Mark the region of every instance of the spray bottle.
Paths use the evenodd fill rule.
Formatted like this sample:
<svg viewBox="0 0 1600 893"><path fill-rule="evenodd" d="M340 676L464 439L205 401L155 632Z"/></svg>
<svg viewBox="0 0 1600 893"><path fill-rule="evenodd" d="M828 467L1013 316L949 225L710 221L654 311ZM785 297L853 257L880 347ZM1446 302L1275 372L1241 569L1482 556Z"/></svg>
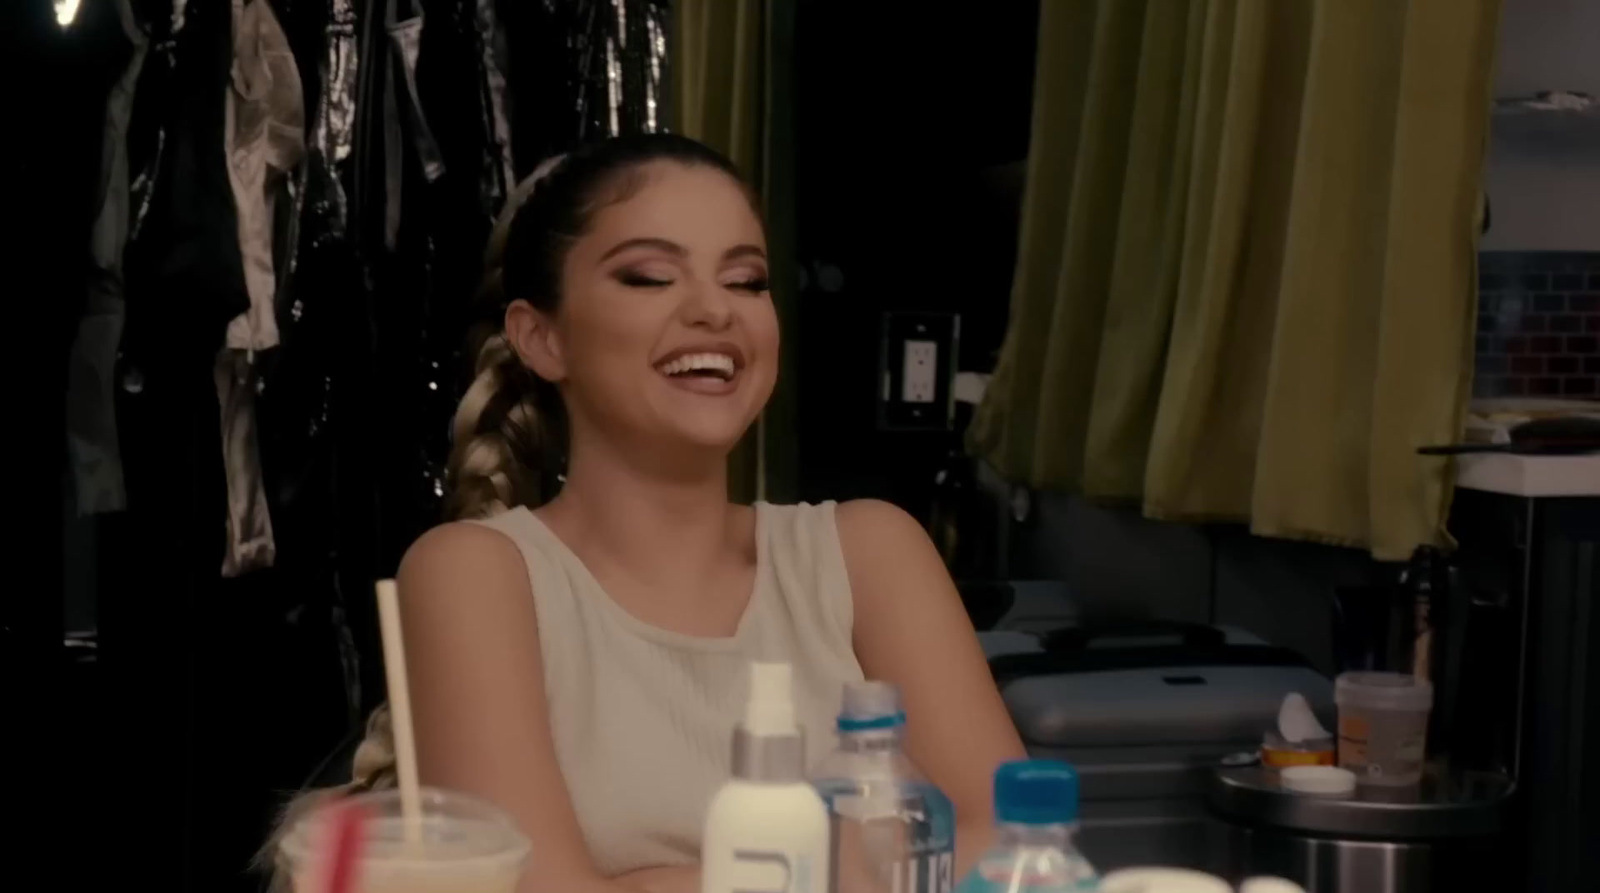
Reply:
<svg viewBox="0 0 1600 893"><path fill-rule="evenodd" d="M826 805L806 779L802 734L795 717L790 666L785 663L754 663L750 667L750 689L743 720L733 734L733 777L715 795L708 810L702 844L702 893L825 893L829 883L830 824Z"/></svg>

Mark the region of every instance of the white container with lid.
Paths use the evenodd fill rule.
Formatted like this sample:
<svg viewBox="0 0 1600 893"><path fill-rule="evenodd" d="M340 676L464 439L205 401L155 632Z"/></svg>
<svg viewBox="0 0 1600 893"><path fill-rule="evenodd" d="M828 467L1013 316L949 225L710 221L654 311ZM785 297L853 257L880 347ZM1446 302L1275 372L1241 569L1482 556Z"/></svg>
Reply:
<svg viewBox="0 0 1600 893"><path fill-rule="evenodd" d="M1279 775L1281 785L1285 788L1299 793L1334 796L1347 795L1353 792L1358 784L1354 773L1346 769L1329 766L1295 766L1282 769Z"/></svg>
<svg viewBox="0 0 1600 893"><path fill-rule="evenodd" d="M1233 893L1231 885L1219 878L1202 872L1186 869L1159 867L1121 869L1108 874L1103 878L1100 888L1101 893Z"/></svg>
<svg viewBox="0 0 1600 893"><path fill-rule="evenodd" d="M1134 867L1111 872L1101 882L1100 893L1233 893L1232 887L1222 879L1202 872L1186 869L1159 867ZM1239 893L1305 893L1304 888L1289 880L1273 877L1256 877L1245 880L1239 889Z"/></svg>
<svg viewBox="0 0 1600 893"><path fill-rule="evenodd" d="M1426 748L1426 730L1433 699L1432 686L1428 681L1404 674L1380 672L1347 672L1336 678L1335 701L1338 708L1338 766L1354 772L1360 784L1387 786L1415 785L1421 778Z"/></svg>
<svg viewBox="0 0 1600 893"><path fill-rule="evenodd" d="M1353 671L1340 674L1335 681L1335 703L1341 707L1347 704L1378 710L1411 711L1431 711L1433 696L1432 684L1427 680L1400 673L1368 671Z"/></svg>

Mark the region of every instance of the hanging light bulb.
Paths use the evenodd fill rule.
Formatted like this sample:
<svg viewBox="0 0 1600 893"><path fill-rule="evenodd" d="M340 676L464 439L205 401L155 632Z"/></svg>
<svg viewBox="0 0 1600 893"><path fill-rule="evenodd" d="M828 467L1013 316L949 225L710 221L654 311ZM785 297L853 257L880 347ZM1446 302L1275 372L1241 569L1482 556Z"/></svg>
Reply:
<svg viewBox="0 0 1600 893"><path fill-rule="evenodd" d="M58 24L62 27L70 26L74 20L80 4L80 0L54 0L53 5Z"/></svg>

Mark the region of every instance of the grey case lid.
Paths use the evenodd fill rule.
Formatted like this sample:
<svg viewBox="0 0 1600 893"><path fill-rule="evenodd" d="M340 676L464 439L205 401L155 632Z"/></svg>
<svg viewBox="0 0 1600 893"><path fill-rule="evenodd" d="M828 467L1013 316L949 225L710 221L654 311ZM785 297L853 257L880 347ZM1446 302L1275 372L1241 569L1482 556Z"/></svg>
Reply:
<svg viewBox="0 0 1600 893"><path fill-rule="evenodd" d="M1100 671L1029 677L1011 681L1002 694L1021 736L1028 745L1055 748L1082 748L1205 745L1257 746L1264 732L1273 727L1284 696L1293 691L1303 694L1325 723L1333 714L1331 682L1310 668L1291 666L1204 666Z"/></svg>

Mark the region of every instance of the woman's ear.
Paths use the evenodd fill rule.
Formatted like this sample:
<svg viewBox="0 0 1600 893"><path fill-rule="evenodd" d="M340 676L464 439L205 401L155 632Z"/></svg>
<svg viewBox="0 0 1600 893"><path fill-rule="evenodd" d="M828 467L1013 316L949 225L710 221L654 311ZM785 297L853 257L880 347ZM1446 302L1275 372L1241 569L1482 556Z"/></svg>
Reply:
<svg viewBox="0 0 1600 893"><path fill-rule="evenodd" d="M517 353L523 363L541 378L552 383L558 383L567 378L563 346L553 318L524 300L517 300L510 303L506 311L504 324L507 341Z"/></svg>

